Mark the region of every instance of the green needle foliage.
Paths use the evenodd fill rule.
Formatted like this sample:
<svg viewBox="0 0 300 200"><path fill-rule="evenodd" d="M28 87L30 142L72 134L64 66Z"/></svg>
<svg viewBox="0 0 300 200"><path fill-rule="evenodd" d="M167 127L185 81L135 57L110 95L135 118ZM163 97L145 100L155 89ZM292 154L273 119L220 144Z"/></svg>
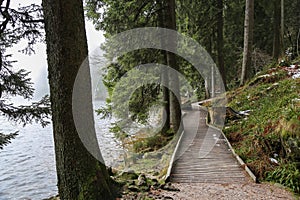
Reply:
<svg viewBox="0 0 300 200"><path fill-rule="evenodd" d="M0 23L0 115L4 116L8 119L25 125L28 123L36 122L41 123L42 126L46 126L49 122L48 119L50 115L50 104L49 97L45 96L41 101L32 103L32 105L20 106L15 106L10 100L10 98L18 96L23 98L29 100L33 97L34 91L33 84L28 76L30 73L23 69L17 70L19 71L14 70L13 65L16 61L12 57L14 56L6 53L7 49L12 47L16 44L25 39L27 41L27 45L22 49L20 51L26 54L34 53L34 44L43 41L43 14L40 6L33 4L27 6L16 8L11 8L10 0L4 1L0 1L1 6L0 11L1 18ZM10 139L14 138L18 134L14 133L9 134L5 133L0 133L0 149L5 145L9 143Z"/></svg>

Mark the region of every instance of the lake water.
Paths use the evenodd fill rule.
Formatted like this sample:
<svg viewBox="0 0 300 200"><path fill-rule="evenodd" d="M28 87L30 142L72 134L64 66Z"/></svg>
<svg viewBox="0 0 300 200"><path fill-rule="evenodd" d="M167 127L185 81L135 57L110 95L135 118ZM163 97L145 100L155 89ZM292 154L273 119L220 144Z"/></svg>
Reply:
<svg viewBox="0 0 300 200"><path fill-rule="evenodd" d="M0 132L5 133L13 132L19 129L19 135L11 141L11 144L5 146L3 150L0 150L0 200L21 199L42 199L57 194L56 181L55 161L53 144L52 127L48 126L44 128L37 124L29 125L25 127L8 122L5 118L1 117L0 120L1 125L0 128Z"/></svg>
<svg viewBox="0 0 300 200"><path fill-rule="evenodd" d="M19 130L19 134L15 139L11 140L11 144L5 146L3 150L0 150L0 200L39 200L58 194L56 185L57 181L56 175L55 164L54 145L52 133L52 126L50 125L44 128L37 124L32 124L25 127L7 121L2 115L0 118L0 132L5 133L13 132ZM116 141L112 133L109 133L109 128L111 121L110 119L102 120L98 117L96 117L96 127L97 135L100 146L102 146L101 150L105 161L107 165L117 165L122 163L122 149L120 143ZM96 107L103 104L103 102L98 102Z"/></svg>

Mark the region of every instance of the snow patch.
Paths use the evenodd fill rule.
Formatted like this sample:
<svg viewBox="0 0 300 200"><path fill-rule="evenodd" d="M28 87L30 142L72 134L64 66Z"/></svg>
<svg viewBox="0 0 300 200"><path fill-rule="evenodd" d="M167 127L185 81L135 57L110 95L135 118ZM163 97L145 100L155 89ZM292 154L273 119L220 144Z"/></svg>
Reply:
<svg viewBox="0 0 300 200"><path fill-rule="evenodd" d="M293 79L297 79L300 78L300 67L297 65L291 65L285 69L287 70L285 71L288 71L288 73Z"/></svg>

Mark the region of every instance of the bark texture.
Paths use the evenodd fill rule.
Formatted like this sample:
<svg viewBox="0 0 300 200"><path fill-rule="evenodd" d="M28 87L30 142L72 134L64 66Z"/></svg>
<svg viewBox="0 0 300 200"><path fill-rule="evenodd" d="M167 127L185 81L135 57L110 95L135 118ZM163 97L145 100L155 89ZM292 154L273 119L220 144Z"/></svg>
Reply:
<svg viewBox="0 0 300 200"><path fill-rule="evenodd" d="M80 66L88 54L85 29L83 11L83 2L80 0L43 0L43 6L44 10L48 61L48 66L50 89L51 96L52 112L57 174L58 178L58 187L60 198L64 200L88 199L113 199L109 185L109 178L105 166L92 156L87 150L80 139L75 126L72 113L72 92L75 79ZM89 75L84 86L88 95L83 96L81 101L85 103L85 110L82 116L89 116L87 123L86 135L90 140L92 145L97 145L95 130L93 124L91 96L89 92L91 88L90 77Z"/></svg>
<svg viewBox="0 0 300 200"><path fill-rule="evenodd" d="M217 0L217 7L218 11L217 16L218 14L217 21L217 45L218 63L218 67L221 74L224 85L226 88L226 72L224 64L224 35L223 37L224 31L224 22L223 11L224 3L223 5L223 0Z"/></svg>
<svg viewBox="0 0 300 200"><path fill-rule="evenodd" d="M179 130L181 122L181 107L180 90L178 75L170 72L169 77L170 85L174 90L172 93L170 90L170 114L171 112L170 120L174 130L176 132ZM166 0L165 2L166 8L165 12L166 20L166 28L174 30L176 30L176 19L175 6L176 8L175 0ZM175 53L167 52L167 62L168 66L173 68L174 70L179 71L179 67L177 61L176 62L176 57ZM177 41L176 43L177 38L169 38L168 40L169 44L167 45L171 45L174 47L178 46L177 45Z"/></svg>
<svg viewBox="0 0 300 200"><path fill-rule="evenodd" d="M165 120L165 122L162 128L161 132L164 136L168 135L168 131L170 130L170 95L169 97L170 92L168 87L169 85L169 78L168 71L167 69L163 69L162 73L162 77L161 77L163 85L162 88L163 100L164 104L163 106L165 111L163 117ZM165 21L164 6L164 2L162 1L158 1L159 7L160 8L158 13L159 17L159 26L163 28L165 27ZM162 50L161 49L162 59L162 63L165 65L167 65L167 52ZM162 38L161 43L163 47L165 44L165 42Z"/></svg>
<svg viewBox="0 0 300 200"><path fill-rule="evenodd" d="M244 42L243 59L242 68L241 81L241 85L244 85L246 81L250 78L251 72L251 62L252 58L251 58L253 41L253 37L254 17L254 0L246 0L245 18L244 29Z"/></svg>
<svg viewBox="0 0 300 200"><path fill-rule="evenodd" d="M273 58L277 60L279 58L280 54L281 47L280 46L280 37L281 32L280 25L281 21L280 6L281 0L274 0L274 4L273 19Z"/></svg>

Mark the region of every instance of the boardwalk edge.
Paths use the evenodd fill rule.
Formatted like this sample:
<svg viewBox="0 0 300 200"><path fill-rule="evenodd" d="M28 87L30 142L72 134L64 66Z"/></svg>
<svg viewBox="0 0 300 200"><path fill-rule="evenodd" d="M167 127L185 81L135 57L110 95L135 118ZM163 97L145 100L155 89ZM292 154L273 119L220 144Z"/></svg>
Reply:
<svg viewBox="0 0 300 200"><path fill-rule="evenodd" d="M258 183L258 179L257 178L250 169L235 151L227 138L224 133L221 129L213 125L208 123L208 117L206 117L206 125L211 128L221 132L221 133L225 140L232 154L236 159L240 165L246 172L255 183ZM165 176L165 182L169 182L170 180L171 173L175 157L180 144L184 133L184 131L182 131L180 136L178 140L175 148L171 158L169 164L167 172ZM197 106L195 102L193 105L192 103L192 109L195 110L203 110L208 111L208 109L206 107L198 105ZM183 117L185 114L187 113L183 113Z"/></svg>
<svg viewBox="0 0 300 200"><path fill-rule="evenodd" d="M169 164L167 172L165 176L165 182L169 182L172 169L172 168L176 154L182 139L183 133L184 135L184 130L183 130L180 135L175 148L171 158ZM182 116L183 117L187 114L185 113L183 113Z"/></svg>
<svg viewBox="0 0 300 200"><path fill-rule="evenodd" d="M247 173L255 183L258 183L258 179L257 178L250 169L245 163L239 156L235 151L231 145L229 141L222 130L210 124L209 124L206 122L209 127L217 130L221 132L222 136L224 137L229 148L235 158L236 158L238 162L241 166Z"/></svg>
<svg viewBox="0 0 300 200"><path fill-rule="evenodd" d="M258 179L257 178L254 174L250 169L235 151L227 138L224 133L221 129L213 125L208 123L208 117L206 117L206 123L209 127L214 129L220 131L222 135L225 139L229 148L233 155L237 160L238 162L241 166L247 173L255 183L258 183ZM193 109L201 110L205 110L208 111L207 107L199 105L199 102L195 103L193 103L192 106Z"/></svg>

